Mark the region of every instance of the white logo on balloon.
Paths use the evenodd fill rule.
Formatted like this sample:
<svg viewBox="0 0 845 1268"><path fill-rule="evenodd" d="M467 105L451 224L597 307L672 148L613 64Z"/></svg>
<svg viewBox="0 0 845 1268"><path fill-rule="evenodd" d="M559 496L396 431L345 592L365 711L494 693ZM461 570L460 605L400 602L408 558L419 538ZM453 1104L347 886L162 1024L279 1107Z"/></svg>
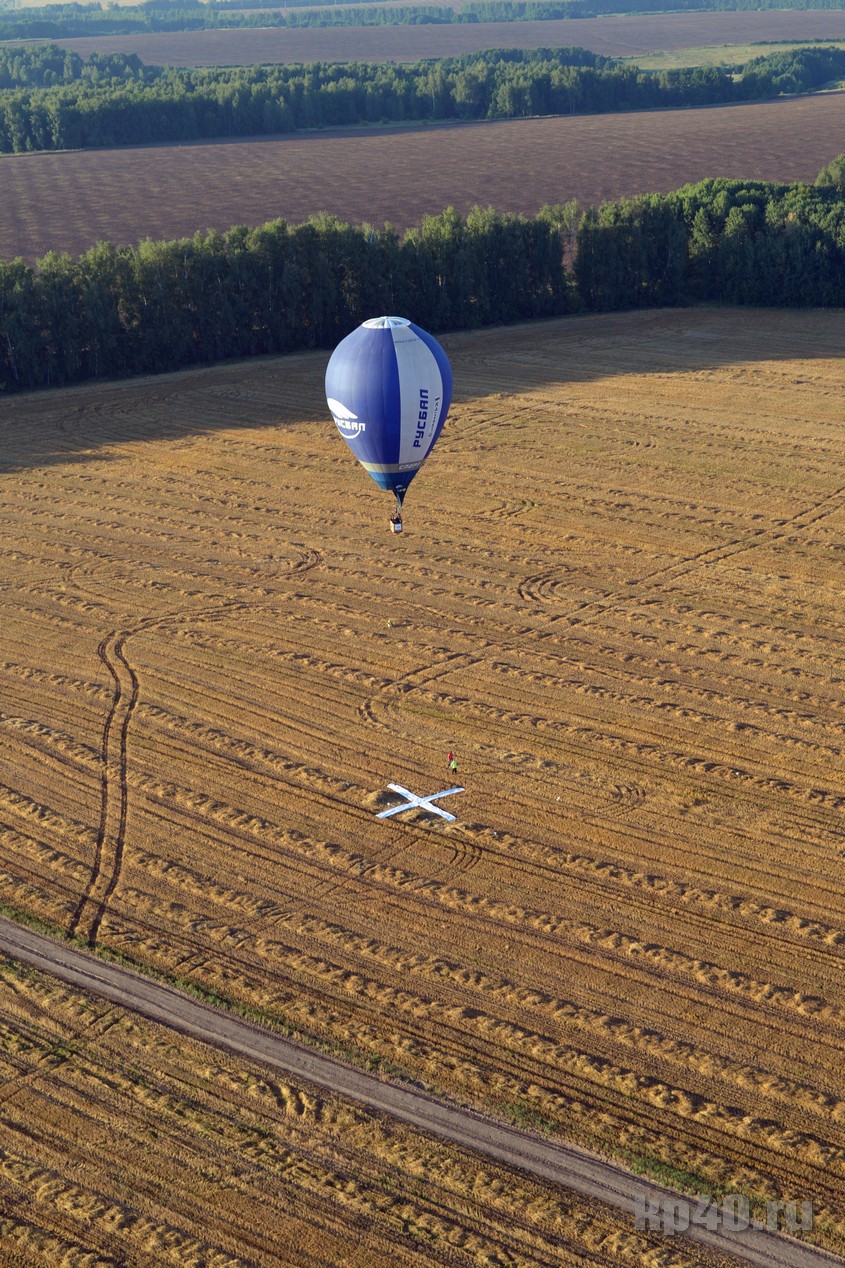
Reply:
<svg viewBox="0 0 845 1268"><path fill-rule="evenodd" d="M327 402L337 428L345 438L353 439L366 430L366 424L360 421L357 415L336 399L328 397Z"/></svg>

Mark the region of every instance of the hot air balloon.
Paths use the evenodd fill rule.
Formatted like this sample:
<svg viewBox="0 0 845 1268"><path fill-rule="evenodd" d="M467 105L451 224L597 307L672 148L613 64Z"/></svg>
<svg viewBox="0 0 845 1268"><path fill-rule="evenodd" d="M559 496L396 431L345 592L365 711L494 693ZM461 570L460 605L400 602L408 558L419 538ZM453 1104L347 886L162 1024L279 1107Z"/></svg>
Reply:
<svg viewBox="0 0 845 1268"><path fill-rule="evenodd" d="M390 522L394 532L402 531L401 508L409 485L430 452L439 435L451 402L452 374L447 356L438 341L404 317L385 316L365 321L339 344L331 356L326 372L325 385L328 405L341 436L379 487L395 494L396 511Z"/></svg>

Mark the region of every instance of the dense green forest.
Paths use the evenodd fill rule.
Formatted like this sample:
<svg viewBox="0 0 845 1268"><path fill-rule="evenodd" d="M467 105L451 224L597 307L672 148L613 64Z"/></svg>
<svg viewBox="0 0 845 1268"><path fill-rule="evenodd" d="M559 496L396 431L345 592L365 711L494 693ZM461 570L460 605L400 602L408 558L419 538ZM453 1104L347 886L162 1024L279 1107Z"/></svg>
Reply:
<svg viewBox="0 0 845 1268"><path fill-rule="evenodd" d="M782 94L810 91L845 76L845 50L830 47L780 51L752 60L734 74L716 66L649 73L581 49L501 50L409 64L321 64L188 70L145 66L135 54L93 54L87 62L56 45L26 49L0 49L0 152L6 153L281 133L302 129L371 123L484 119L693 106L766 99Z"/></svg>
<svg viewBox="0 0 845 1268"><path fill-rule="evenodd" d="M229 358L330 346L362 320L381 312L399 312L436 332L568 313L710 301L787 306L845 305L845 155L824 169L815 186L711 180L675 192L610 203L582 212L575 203L545 208L533 219L476 208L465 218L450 208L400 239L387 227L351 226L324 215L296 227L281 221L169 242L144 241L136 249L100 243L77 260L50 253L33 268L20 261L0 263L0 390L8 391L167 370Z"/></svg>
<svg viewBox="0 0 845 1268"><path fill-rule="evenodd" d="M475 0L455 10L447 6L362 4L359 0L335 0L335 7L320 7L319 0L298 0L295 10L284 8L285 0L272 0L270 8L248 12L250 0L223 0L218 4L189 0L152 0L138 5L82 4L71 3L20 9L0 0L0 40L65 38L96 35L117 35L156 31L172 31L254 27L355 26L577 19L612 14L626 14L807 8L806 0ZM844 0L813 0L814 9L842 9Z"/></svg>
<svg viewBox="0 0 845 1268"><path fill-rule="evenodd" d="M151 70L156 73L159 68L146 68L136 55L93 53L86 62L76 53L55 44L45 44L33 46L13 47L0 47L0 90L46 88L83 82L95 85L102 82L108 85L131 78L142 78Z"/></svg>

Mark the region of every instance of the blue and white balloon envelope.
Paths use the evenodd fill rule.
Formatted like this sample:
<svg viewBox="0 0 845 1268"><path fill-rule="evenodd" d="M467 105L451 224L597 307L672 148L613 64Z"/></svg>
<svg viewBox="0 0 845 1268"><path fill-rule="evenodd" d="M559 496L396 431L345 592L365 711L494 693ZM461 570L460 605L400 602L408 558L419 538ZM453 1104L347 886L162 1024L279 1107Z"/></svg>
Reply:
<svg viewBox="0 0 845 1268"><path fill-rule="evenodd" d="M404 317L386 316L366 321L337 345L326 370L325 386L328 405L341 436L379 487L394 493L400 507L409 484L429 454L440 433L452 399L452 372L447 356L438 341Z"/></svg>

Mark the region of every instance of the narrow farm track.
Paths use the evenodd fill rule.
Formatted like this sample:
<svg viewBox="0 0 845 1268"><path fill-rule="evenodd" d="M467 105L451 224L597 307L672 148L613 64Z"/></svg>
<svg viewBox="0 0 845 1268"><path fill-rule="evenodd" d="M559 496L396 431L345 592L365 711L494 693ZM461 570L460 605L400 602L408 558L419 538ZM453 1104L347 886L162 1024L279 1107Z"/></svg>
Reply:
<svg viewBox="0 0 845 1268"><path fill-rule="evenodd" d="M4 1126L3 1198L27 1207L29 1222L10 1214L3 1219L5 1257L25 1261L74 1255L153 1265L195 1258L274 1265L349 1262L363 1238L365 1262L448 1263L458 1256L523 1256L533 1264L605 1263L639 1263L656 1252L654 1234L619 1234L609 1207L571 1197L551 1183L539 1182L409 1129L380 1113L274 1076L267 1067L170 1035L163 1029L0 956L0 1010L6 1036L15 1035L17 1047L0 1055L0 1100ZM150 1140L165 1135L173 1156L150 1165ZM113 1171L92 1173L91 1154L113 1162ZM37 1144L33 1127L49 1112L50 1129ZM189 1189L178 1177L186 1159L194 1171ZM215 1180L222 1167L228 1171L225 1203ZM694 1265L719 1262L698 1245ZM674 1251L672 1264L692 1268L692 1256ZM433 1229L451 1248L441 1253L429 1241ZM82 1206L88 1217L82 1226L66 1214ZM109 1180L118 1175L117 1193L109 1193ZM421 1166L427 1175L424 1187L417 1179ZM424 1228L428 1245L418 1245Z"/></svg>
<svg viewBox="0 0 845 1268"><path fill-rule="evenodd" d="M200 1041L213 1044L363 1104L544 1180L548 1180L633 1215L636 1192L645 1193L654 1205L675 1197L672 1191L645 1181L581 1150L565 1147L510 1129L437 1100L414 1089L391 1084L201 1004L166 985L152 982L117 965L105 964L43 936L20 927L0 916L0 950L11 956ZM761 1268L820 1268L843 1261L758 1228L748 1228L741 1236L692 1226L688 1235L705 1246Z"/></svg>
<svg viewBox="0 0 845 1268"><path fill-rule="evenodd" d="M438 1095L523 1124L542 1123L560 1139L710 1189L813 1202L817 1238L835 1254L845 1249L845 978L845 706L841 696L845 430L842 314L706 310L566 320L447 338L459 393L440 445L413 488L404 538L387 533L383 501L324 419L321 353L15 399L5 409L0 520L0 900L118 956L189 983L369 1066L399 1072ZM415 810L379 821L393 781L424 795L460 782L450 824ZM567 1224L565 1258L548 1227L526 1214L520 1253L533 1262L575 1262L590 1238ZM462 1206L454 1229L426 1243L434 1263L481 1235L485 1220ZM615 1217L631 1258L603 1248L594 1262L651 1262L622 1215ZM299 1205L320 1228L332 1222L317 1192ZM458 781L445 768L450 748L459 755Z"/></svg>

